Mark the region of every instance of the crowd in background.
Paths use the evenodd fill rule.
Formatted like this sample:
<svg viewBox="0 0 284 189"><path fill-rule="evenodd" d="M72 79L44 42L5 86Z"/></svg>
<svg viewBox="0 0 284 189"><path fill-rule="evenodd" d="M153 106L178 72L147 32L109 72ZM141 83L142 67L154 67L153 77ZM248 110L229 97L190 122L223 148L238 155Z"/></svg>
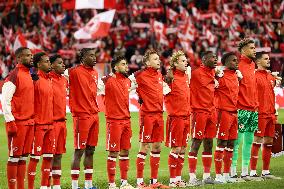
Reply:
<svg viewBox="0 0 284 189"><path fill-rule="evenodd" d="M250 37L255 39L257 47L271 47L271 71L279 71L283 77L284 45L284 3L280 0L247 0L243 1L223 0L150 0L146 1L138 0L121 0L117 2L116 12L109 35L103 39L79 40L74 39L74 32L83 26L95 15L106 10L76 10L67 8L64 0L58 1L35 1L27 0L27 1L0 3L0 79L4 78L14 66L13 44L19 31L29 40L48 53L59 53L63 56L68 67L74 66L77 62L76 53L80 44L91 43L98 43L98 51L97 62L102 63L108 68L112 57L117 53L125 55L129 61L131 72L143 68L142 56L146 49L152 47L158 49L161 54L162 63L167 66L171 52L184 48L181 43L181 38L177 35L182 32L189 19L191 25L193 40L188 41L192 52L185 52L189 55L191 66L199 66L201 53L207 50L212 50L220 57L224 52L237 51L236 44L242 37ZM152 26L153 21L162 22L168 29L165 33L167 44L160 43ZM177 15L173 20L168 13L172 9ZM204 33L209 30L213 37L213 41L209 40L208 35ZM105 68L106 73L110 70Z"/></svg>

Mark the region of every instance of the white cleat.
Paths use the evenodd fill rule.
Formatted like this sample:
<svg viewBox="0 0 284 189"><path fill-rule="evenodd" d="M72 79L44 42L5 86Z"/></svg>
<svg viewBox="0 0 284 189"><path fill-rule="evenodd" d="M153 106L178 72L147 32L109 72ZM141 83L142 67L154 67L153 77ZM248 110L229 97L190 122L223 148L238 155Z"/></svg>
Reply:
<svg viewBox="0 0 284 189"><path fill-rule="evenodd" d="M187 186L198 186L202 185L202 182L196 178L193 179L188 181L190 182L187 183Z"/></svg>

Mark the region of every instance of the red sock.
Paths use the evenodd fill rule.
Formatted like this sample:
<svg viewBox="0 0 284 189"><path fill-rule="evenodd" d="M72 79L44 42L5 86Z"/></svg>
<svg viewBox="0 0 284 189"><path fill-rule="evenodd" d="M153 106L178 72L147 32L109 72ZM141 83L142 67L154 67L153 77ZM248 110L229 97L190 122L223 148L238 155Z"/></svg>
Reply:
<svg viewBox="0 0 284 189"><path fill-rule="evenodd" d="M17 170L17 189L24 189L25 183L24 184L26 169L26 161L27 157L24 157L20 158L20 159L18 163Z"/></svg>
<svg viewBox="0 0 284 189"><path fill-rule="evenodd" d="M107 168L108 176L109 183L113 183L115 182L116 166L116 157L108 156L107 164Z"/></svg>
<svg viewBox="0 0 284 189"><path fill-rule="evenodd" d="M189 171L191 173L196 173L197 159L197 153L191 152L190 151L188 157Z"/></svg>
<svg viewBox="0 0 284 189"><path fill-rule="evenodd" d="M214 154L215 170L216 174L221 174L222 172L222 167L223 157L223 153L224 147L222 146L217 146Z"/></svg>
<svg viewBox="0 0 284 189"><path fill-rule="evenodd" d="M176 171L178 160L178 154L171 152L170 153L168 157L168 165L170 174L170 178L176 178Z"/></svg>
<svg viewBox="0 0 284 189"><path fill-rule="evenodd" d="M184 163L184 152L183 154L179 154L177 165L176 172L176 176L181 176L182 175L182 171Z"/></svg>
<svg viewBox="0 0 284 189"><path fill-rule="evenodd" d="M224 169L223 173L230 173L230 170L232 162L233 153L233 149L226 148L224 152L223 160L224 164Z"/></svg>
<svg viewBox="0 0 284 189"><path fill-rule="evenodd" d="M52 174L52 170L50 170L50 174L48 178L47 187L51 187L51 182Z"/></svg>
<svg viewBox="0 0 284 189"><path fill-rule="evenodd" d="M78 180L80 172L80 167L72 167L71 174L71 176L72 180Z"/></svg>
<svg viewBox="0 0 284 189"><path fill-rule="evenodd" d="M86 166L84 169L85 176L85 180L92 180L93 171L93 167L91 166Z"/></svg>
<svg viewBox="0 0 284 189"><path fill-rule="evenodd" d="M34 182L36 174L36 168L39 161L40 156L36 156L35 158L31 157L29 162L28 169L28 189L34 189Z"/></svg>
<svg viewBox="0 0 284 189"><path fill-rule="evenodd" d="M208 152L203 152L202 155L202 159L204 171L204 173L210 173L211 169L212 161L212 153Z"/></svg>
<svg viewBox="0 0 284 189"><path fill-rule="evenodd" d="M137 156L136 165L137 174L137 178L143 178L144 169L146 156L148 154L141 152L139 152Z"/></svg>
<svg viewBox="0 0 284 189"><path fill-rule="evenodd" d="M270 166L271 152L272 148L272 144L263 144L262 156L263 162L263 170L269 170Z"/></svg>
<svg viewBox="0 0 284 189"><path fill-rule="evenodd" d="M17 177L17 167L19 159L20 158L9 157L9 159L7 163L7 171L8 187L10 189L16 189Z"/></svg>
<svg viewBox="0 0 284 189"><path fill-rule="evenodd" d="M43 154L43 159L41 169L41 186L48 186L48 182L50 175L51 169L52 157L48 157L52 155L53 154Z"/></svg>
<svg viewBox="0 0 284 189"><path fill-rule="evenodd" d="M253 143L251 151L250 167L251 170L256 170L258 158L258 154L261 144Z"/></svg>
<svg viewBox="0 0 284 189"><path fill-rule="evenodd" d="M58 167L52 167L52 173L53 185L60 185L61 171L61 167L60 166Z"/></svg>
<svg viewBox="0 0 284 189"><path fill-rule="evenodd" d="M152 151L150 155L150 159L151 175L151 179L157 179L158 177L158 173L160 158L160 152L154 152Z"/></svg>
<svg viewBox="0 0 284 189"><path fill-rule="evenodd" d="M123 155L125 156L120 155L119 158L119 165L120 169L121 179L126 180L127 180L128 176L127 178L127 174L129 169L129 159L128 155Z"/></svg>

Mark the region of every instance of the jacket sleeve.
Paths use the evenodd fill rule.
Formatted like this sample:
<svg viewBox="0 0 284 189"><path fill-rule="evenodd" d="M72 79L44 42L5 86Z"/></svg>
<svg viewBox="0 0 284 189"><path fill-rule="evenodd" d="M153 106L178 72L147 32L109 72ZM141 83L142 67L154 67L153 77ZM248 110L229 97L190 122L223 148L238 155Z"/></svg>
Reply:
<svg viewBox="0 0 284 189"><path fill-rule="evenodd" d="M12 113L12 111L11 102L14 94L16 90L16 85L15 85L10 81L6 81L8 82L5 82L2 88L2 98L1 100L3 112L5 121L8 122L14 121L15 119Z"/></svg>

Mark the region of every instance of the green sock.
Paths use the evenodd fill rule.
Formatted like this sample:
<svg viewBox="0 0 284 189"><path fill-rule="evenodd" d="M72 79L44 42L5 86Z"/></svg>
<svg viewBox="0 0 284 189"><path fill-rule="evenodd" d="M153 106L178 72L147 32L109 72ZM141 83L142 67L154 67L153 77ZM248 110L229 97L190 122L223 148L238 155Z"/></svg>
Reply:
<svg viewBox="0 0 284 189"><path fill-rule="evenodd" d="M234 141L234 147L233 154L232 163L232 167L236 167L237 166L238 154L239 145L242 143L243 139L243 137L244 133L242 132L238 132L238 139Z"/></svg>
<svg viewBox="0 0 284 189"><path fill-rule="evenodd" d="M250 162L251 154L251 150L254 137L254 132L244 132L243 144L242 151L242 167L248 167Z"/></svg>

